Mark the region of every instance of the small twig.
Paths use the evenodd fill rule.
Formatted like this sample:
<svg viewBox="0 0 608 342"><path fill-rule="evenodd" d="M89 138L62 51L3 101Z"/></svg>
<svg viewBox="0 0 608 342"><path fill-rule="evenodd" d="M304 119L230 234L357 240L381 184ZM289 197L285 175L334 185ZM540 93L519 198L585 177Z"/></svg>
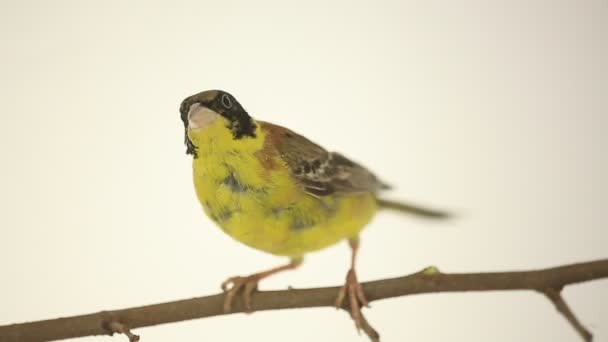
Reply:
<svg viewBox="0 0 608 342"><path fill-rule="evenodd" d="M370 325L365 316L361 312L361 328L370 339L373 342L380 342L380 336L378 332Z"/></svg>
<svg viewBox="0 0 608 342"><path fill-rule="evenodd" d="M407 276L362 283L363 289L369 301L408 295L427 293L470 291L531 290L545 293L558 309L587 341L591 341L591 334L582 326L557 292L547 291L547 289L562 289L564 286L608 277L608 259L531 271L457 274L444 274L434 267ZM123 330L129 336L125 327L130 329L220 315L224 314L223 309L224 293L209 296L113 311L26 323L0 326L0 342L38 342L97 335L106 335L115 330L108 330L107 322L119 322L124 325ZM278 291L263 291L254 293L252 297L254 309L258 311L300 308L325 307L334 307L338 286L329 288L297 289ZM372 340L378 341L377 334L365 320L365 331ZM240 301L235 301L232 313L243 312L244 308Z"/></svg>
<svg viewBox="0 0 608 342"><path fill-rule="evenodd" d="M112 321L107 324L107 329L109 330L109 334L112 335L115 333L121 333L127 336L130 342L137 342L141 339L140 338L139 336L132 333L128 327L124 324L116 321Z"/></svg>
<svg viewBox="0 0 608 342"><path fill-rule="evenodd" d="M362 311L360 319L361 326L356 326L356 331L360 334L361 329L367 335L372 342L380 342L380 336L378 332L374 329L366 318ZM355 319L348 303L348 301L345 305L337 309L342 309L346 311L350 315L351 319L355 320Z"/></svg>
<svg viewBox="0 0 608 342"><path fill-rule="evenodd" d="M564 300L561 294L562 288L554 289L556 288L546 288L543 292L550 301L554 304L556 308L569 322L579 334L586 342L591 342L593 339L593 335L583 326Z"/></svg>

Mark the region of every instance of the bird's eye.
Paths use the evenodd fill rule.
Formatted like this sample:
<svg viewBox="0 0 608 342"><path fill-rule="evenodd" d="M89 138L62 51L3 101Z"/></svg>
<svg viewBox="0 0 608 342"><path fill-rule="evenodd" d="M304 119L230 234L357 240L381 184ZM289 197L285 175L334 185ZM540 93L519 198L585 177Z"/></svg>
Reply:
<svg viewBox="0 0 608 342"><path fill-rule="evenodd" d="M232 106L232 102L229 96L225 94L223 95L222 96L221 101L224 107L228 109L230 109Z"/></svg>

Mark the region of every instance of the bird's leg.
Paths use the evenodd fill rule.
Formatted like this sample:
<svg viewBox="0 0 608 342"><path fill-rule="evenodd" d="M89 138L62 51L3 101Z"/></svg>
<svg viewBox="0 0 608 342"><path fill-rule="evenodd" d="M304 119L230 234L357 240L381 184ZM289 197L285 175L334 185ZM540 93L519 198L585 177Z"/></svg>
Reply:
<svg viewBox="0 0 608 342"><path fill-rule="evenodd" d="M337 308L341 308L347 294L349 298L349 309L358 331L362 328L363 324L362 323L363 319L360 309L361 306L369 307L369 303L358 281L355 269L355 265L359 242L358 238L352 238L348 240L352 251L351 258L351 267L347 273L345 285L339 291L335 304Z"/></svg>
<svg viewBox="0 0 608 342"><path fill-rule="evenodd" d="M257 285L260 280L277 273L287 270L295 269L302 263L303 259L301 258L292 258L289 264L243 277L241 276L232 277L223 282L221 286L226 295L225 296L223 309L225 313L229 313L231 311L233 300L242 288L243 292L243 296L245 311L248 312L252 312L251 297L252 292L257 289Z"/></svg>

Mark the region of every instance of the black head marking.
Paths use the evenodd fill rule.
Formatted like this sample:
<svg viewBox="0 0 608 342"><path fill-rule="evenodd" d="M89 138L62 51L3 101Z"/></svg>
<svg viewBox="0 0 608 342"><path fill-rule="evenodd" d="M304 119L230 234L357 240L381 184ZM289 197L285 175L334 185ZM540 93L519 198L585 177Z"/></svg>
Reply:
<svg viewBox="0 0 608 342"><path fill-rule="evenodd" d="M226 118L229 122L228 128L232 131L234 139L240 139L246 137L255 137L255 133L256 125L254 121L236 99L230 94L221 90L209 90L190 96L183 100L180 106L180 110L181 118L185 128L185 144L187 148L186 154L192 154L196 159L197 155L196 148L187 136L188 122L188 113L192 105L197 103L214 111Z"/></svg>

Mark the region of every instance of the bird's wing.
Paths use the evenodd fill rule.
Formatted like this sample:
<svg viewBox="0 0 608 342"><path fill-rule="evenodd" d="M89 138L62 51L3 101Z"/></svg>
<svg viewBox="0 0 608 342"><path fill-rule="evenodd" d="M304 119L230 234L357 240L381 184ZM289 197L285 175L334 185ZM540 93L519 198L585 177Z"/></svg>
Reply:
<svg viewBox="0 0 608 342"><path fill-rule="evenodd" d="M284 127L264 122L259 122L267 137L265 149L276 151L282 160L287 164L293 177L303 188L309 194L319 197L334 194L357 193L370 192L374 193L382 189L388 189L387 185L383 183L373 174L362 166L337 153L328 151L304 137Z"/></svg>

